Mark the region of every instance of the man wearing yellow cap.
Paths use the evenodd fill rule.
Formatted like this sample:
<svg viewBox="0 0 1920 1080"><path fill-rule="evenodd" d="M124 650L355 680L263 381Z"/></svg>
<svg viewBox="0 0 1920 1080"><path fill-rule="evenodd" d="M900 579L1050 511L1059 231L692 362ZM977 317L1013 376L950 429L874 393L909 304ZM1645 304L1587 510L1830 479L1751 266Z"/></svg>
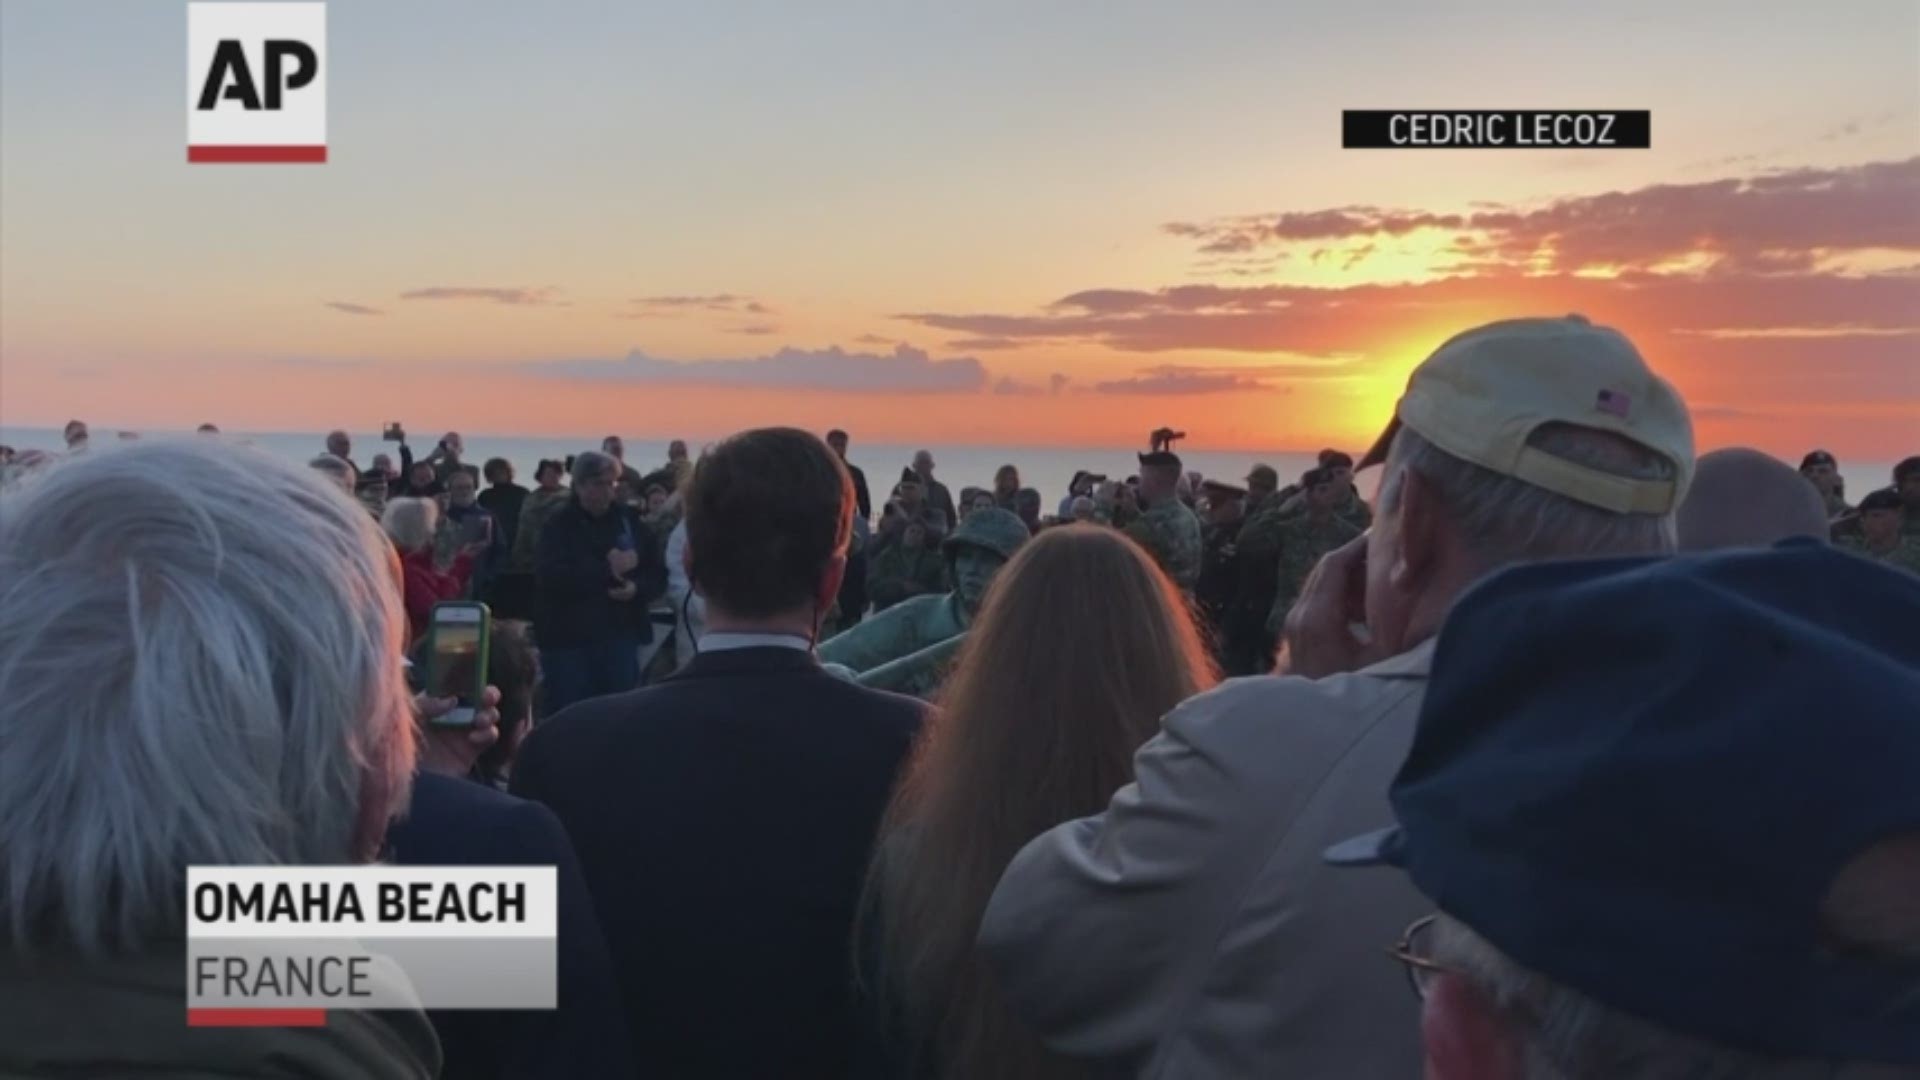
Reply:
<svg viewBox="0 0 1920 1080"><path fill-rule="evenodd" d="M1326 868L1319 854L1333 843L1392 822L1386 791L1413 738L1436 636L1455 599L1495 569L1517 562L1577 555L1667 553L1674 548L1673 513L1690 479L1695 453L1687 407L1621 334L1576 317L1498 322L1453 337L1415 370L1386 431L1360 467L1383 466L1371 530L1320 559L1285 623L1289 676L1233 680L1176 708L1134 758L1136 781L1116 794L1104 814L1062 825L1035 839L1013 860L986 910L978 942L1005 1001L1021 1021L1055 1049L1138 1075L1326 1078L1419 1076L1418 1004L1395 965L1377 960L1381 946L1432 906L1401 878Z"/></svg>

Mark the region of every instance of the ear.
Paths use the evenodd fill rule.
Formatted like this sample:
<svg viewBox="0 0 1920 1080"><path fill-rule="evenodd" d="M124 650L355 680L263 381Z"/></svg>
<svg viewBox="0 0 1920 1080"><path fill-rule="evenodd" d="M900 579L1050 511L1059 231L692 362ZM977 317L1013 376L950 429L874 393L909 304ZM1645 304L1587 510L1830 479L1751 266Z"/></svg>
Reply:
<svg viewBox="0 0 1920 1080"><path fill-rule="evenodd" d="M1520 1043L1486 995L1462 978L1448 973L1437 978L1425 1003L1422 1019L1422 1034L1426 1064L1425 1080L1517 1080L1521 1075Z"/></svg>
<svg viewBox="0 0 1920 1080"><path fill-rule="evenodd" d="M847 563L847 555L845 551L841 551L830 558L825 568L815 600L819 612L823 616L830 610L837 599L844 579Z"/></svg>
<svg viewBox="0 0 1920 1080"><path fill-rule="evenodd" d="M1396 558L1388 573L1388 581L1396 590L1410 595L1419 591L1434 571L1439 555L1446 525L1443 509L1431 484L1413 470L1406 470L1402 478L1397 512L1399 540Z"/></svg>

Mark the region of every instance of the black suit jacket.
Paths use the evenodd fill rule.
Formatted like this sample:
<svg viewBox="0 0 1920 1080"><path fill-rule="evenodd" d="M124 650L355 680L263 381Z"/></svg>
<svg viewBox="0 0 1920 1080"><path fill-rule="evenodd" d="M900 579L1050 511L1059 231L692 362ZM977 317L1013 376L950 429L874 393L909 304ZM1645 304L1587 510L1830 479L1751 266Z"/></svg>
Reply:
<svg viewBox="0 0 1920 1080"><path fill-rule="evenodd" d="M445 1078L474 1079L624 1077L633 1075L628 1036L610 961L577 858L557 817L542 804L501 793L479 782L427 773L416 776L408 815L388 828L387 845L389 860L398 865L427 866L494 865L556 865L559 897L557 943L558 1011L430 1010L428 1014L442 1043Z"/></svg>
<svg viewBox="0 0 1920 1080"><path fill-rule="evenodd" d="M862 469L842 460L849 473L855 489L856 503L861 517L870 519L872 515L871 498L865 475Z"/></svg>
<svg viewBox="0 0 1920 1080"><path fill-rule="evenodd" d="M840 1078L847 1071L852 1033L851 928L871 845L895 778L921 722L921 702L859 687L826 674L807 652L773 647L702 653L677 675L648 688L575 704L534 730L514 770L513 790L551 805L573 838L608 939L641 1073L679 1078Z"/></svg>

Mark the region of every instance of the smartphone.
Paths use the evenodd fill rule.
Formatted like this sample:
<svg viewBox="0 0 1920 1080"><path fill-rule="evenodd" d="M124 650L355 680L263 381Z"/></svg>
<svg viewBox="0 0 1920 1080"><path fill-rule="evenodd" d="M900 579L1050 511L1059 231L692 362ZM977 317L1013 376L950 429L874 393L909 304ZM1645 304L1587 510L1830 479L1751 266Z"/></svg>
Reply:
<svg viewBox="0 0 1920 1080"><path fill-rule="evenodd" d="M455 709L431 721L436 726L460 727L473 725L475 712L487 686L491 621L490 609L485 604L473 602L444 602L436 605L431 614L428 635L426 691L436 698L457 698Z"/></svg>
<svg viewBox="0 0 1920 1080"><path fill-rule="evenodd" d="M461 523L457 542L462 546L491 543L493 518L489 515L474 514Z"/></svg>
<svg viewBox="0 0 1920 1080"><path fill-rule="evenodd" d="M389 422L383 427L382 440L390 442L403 442L402 429L400 422Z"/></svg>

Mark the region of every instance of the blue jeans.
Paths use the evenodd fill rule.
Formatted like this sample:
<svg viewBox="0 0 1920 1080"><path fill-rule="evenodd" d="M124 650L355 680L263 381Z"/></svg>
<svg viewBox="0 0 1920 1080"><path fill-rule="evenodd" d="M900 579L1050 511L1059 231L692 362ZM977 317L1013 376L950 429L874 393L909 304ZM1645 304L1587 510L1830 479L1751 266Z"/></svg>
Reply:
<svg viewBox="0 0 1920 1080"><path fill-rule="evenodd" d="M640 680L637 653L639 642L635 637L622 637L574 647L542 649L539 654L542 671L542 697L545 715L550 716L573 703L595 697L633 690Z"/></svg>

